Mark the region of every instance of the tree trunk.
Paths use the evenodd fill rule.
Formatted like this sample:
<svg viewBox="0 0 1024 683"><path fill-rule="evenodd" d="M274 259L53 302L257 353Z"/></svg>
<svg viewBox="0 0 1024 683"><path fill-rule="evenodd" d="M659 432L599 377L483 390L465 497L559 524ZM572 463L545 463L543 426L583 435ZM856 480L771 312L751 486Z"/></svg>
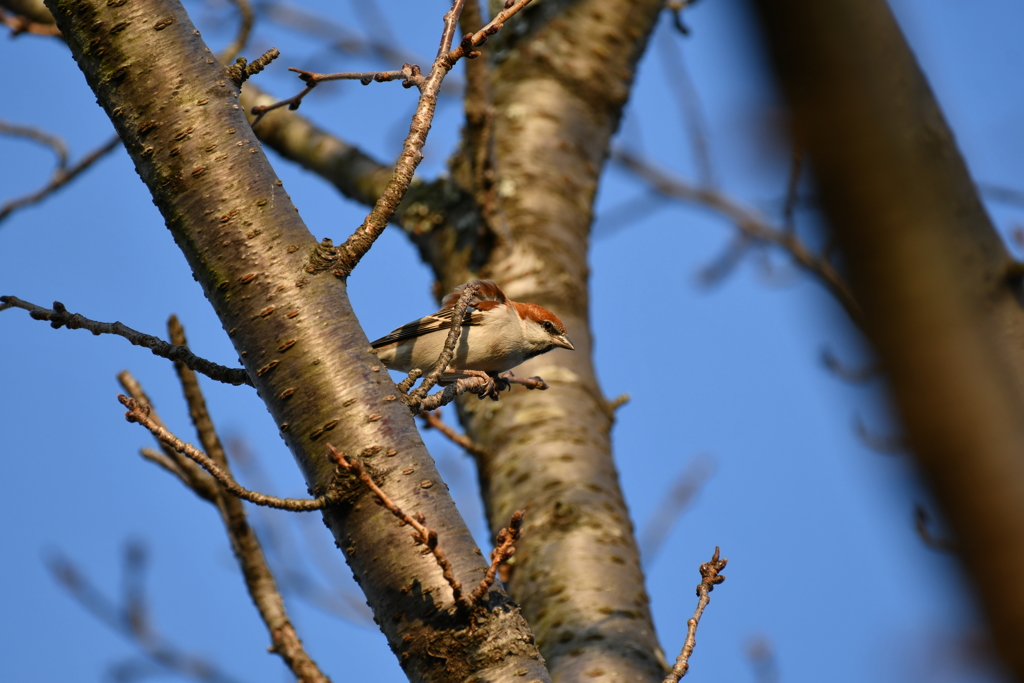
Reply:
<svg viewBox="0 0 1024 683"><path fill-rule="evenodd" d="M331 251L318 245L306 229L262 151L238 103L238 87L230 71L215 59L179 4L170 0L140 0L130 3L95 0L54 0L49 6L83 73L117 130L172 233L237 350L314 494L332 490L339 502L326 510L324 517L368 599L377 620L411 681L486 680L549 679L524 619L498 588L491 591L489 608L470 619L453 609L452 592L435 560L411 539L409 532L356 480L338 475L326 456L328 442L360 461L396 504L411 514L423 513L462 583L472 589L484 574L485 564L422 443L408 408L395 397L395 386L375 358L350 306L344 282L333 274Z"/></svg>
<svg viewBox="0 0 1024 683"><path fill-rule="evenodd" d="M864 328L884 363L913 452L955 532L966 573L978 591L1001 654L1018 680L1024 680L1024 437L1024 316L1021 309L1021 269L1010 257L981 204L974 185L934 97L887 5L881 0L781 0L756 2L776 66L790 103L796 137L809 150L825 208L843 254L857 299L863 307Z"/></svg>

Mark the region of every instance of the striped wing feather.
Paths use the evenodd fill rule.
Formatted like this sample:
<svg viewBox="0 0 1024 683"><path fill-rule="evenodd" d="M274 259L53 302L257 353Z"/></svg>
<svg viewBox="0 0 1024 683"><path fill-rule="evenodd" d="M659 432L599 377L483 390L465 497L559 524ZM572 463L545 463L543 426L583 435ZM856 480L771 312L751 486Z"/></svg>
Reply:
<svg viewBox="0 0 1024 683"><path fill-rule="evenodd" d="M442 309L436 313L399 327L387 335L370 343L373 348L379 348L394 343L451 328L451 313L458 300L465 285L460 285L442 299ZM481 311L486 311L507 303L507 299L501 289L491 280L476 280L471 282L479 283L479 289L471 301L463 320L463 326L479 325L482 318Z"/></svg>
<svg viewBox="0 0 1024 683"><path fill-rule="evenodd" d="M387 345L438 331L451 329L451 309L440 311L434 315L428 316L402 326L383 337L372 342L371 346L376 349ZM481 316L479 312L468 308L463 320L463 326L479 324Z"/></svg>

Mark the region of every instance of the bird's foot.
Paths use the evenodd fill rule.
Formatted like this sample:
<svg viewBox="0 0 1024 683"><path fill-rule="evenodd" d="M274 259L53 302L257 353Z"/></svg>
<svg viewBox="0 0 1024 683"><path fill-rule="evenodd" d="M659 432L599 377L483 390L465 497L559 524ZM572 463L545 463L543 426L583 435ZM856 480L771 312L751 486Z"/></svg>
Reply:
<svg viewBox="0 0 1024 683"><path fill-rule="evenodd" d="M485 380L482 386L472 391L481 399L490 398L494 401L498 401L500 392L510 389L512 383L506 378L501 376L473 370L462 370L463 374L473 377L477 377Z"/></svg>

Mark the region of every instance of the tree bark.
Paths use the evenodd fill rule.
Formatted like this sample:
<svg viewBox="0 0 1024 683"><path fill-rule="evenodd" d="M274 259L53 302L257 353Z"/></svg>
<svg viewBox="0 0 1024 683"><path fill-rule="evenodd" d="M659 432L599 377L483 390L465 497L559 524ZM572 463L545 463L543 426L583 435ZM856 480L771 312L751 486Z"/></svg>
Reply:
<svg viewBox="0 0 1024 683"><path fill-rule="evenodd" d="M758 0L757 6L771 53L790 104L796 138L810 153L824 206L840 246L856 296L864 310L864 329L885 365L910 444L955 533L965 571L977 590L1002 656L1018 680L1024 680L1024 426L1024 316L1021 309L1021 268L1011 259L980 202L977 191L932 92L887 5L881 0Z"/></svg>
<svg viewBox="0 0 1024 683"><path fill-rule="evenodd" d="M494 278L512 299L545 304L563 318L577 351L548 353L514 370L520 376L541 375L552 387L547 393L514 391L495 403L466 399L458 404L467 433L492 455L477 461L484 499L493 532L497 532L516 508L528 509L523 538L519 541L509 589L524 608L555 680L584 680L599 672L625 680L661 680L668 667L656 638L633 531L612 458L610 436L614 415L599 387L592 362L587 257L597 182L631 87L636 67L662 6L661 2L586 2L545 2L531 7L488 43L483 54L491 63L487 80L498 226L485 224L473 184L474 145L464 136L462 147L452 160L452 180L416 194L396 218L434 270L440 294L475 276ZM345 142L329 142L291 113L258 134L278 151L331 178L345 195L361 201L359 185L338 167L351 152ZM367 172L360 183L380 176L360 159ZM466 106L479 116L479 101ZM482 96L470 89L467 98Z"/></svg>
<svg viewBox="0 0 1024 683"><path fill-rule="evenodd" d="M333 274L331 249L318 245L304 226L245 119L231 71L216 61L179 4L170 0L52 0L50 8L91 88L117 129L137 169L229 336L315 495L331 490L339 502L325 511L325 519L409 678L415 681L485 680L508 681L516 674L530 679L549 680L529 630L519 611L497 587L489 595L489 607L470 620L453 608L452 592L433 557L414 544L408 532L356 479L340 477L326 456L328 442L362 463L397 505L411 514L423 513L462 583L472 589L487 568L421 441L408 408L395 397L395 386L374 356L350 306L344 281Z"/></svg>
<svg viewBox="0 0 1024 683"><path fill-rule="evenodd" d="M477 461L490 527L496 531L515 508L529 511L508 588L522 606L555 681L587 680L601 672L616 680L662 681L667 667L654 630L634 533L613 461L610 441L613 413L598 384L593 363L589 313L588 262L589 235L598 180L633 82L635 68L664 3L593 0L580 2L546 2L531 11L520 26L497 42L489 84L493 97L493 141L498 220L503 220L509 237L499 240L478 273L498 281L512 299L546 305L561 317L577 350L557 351L533 359L514 371L521 376L541 375L551 386L549 392L512 392L497 403L461 400L461 417L468 434L491 454ZM434 266L444 289L471 274Z"/></svg>

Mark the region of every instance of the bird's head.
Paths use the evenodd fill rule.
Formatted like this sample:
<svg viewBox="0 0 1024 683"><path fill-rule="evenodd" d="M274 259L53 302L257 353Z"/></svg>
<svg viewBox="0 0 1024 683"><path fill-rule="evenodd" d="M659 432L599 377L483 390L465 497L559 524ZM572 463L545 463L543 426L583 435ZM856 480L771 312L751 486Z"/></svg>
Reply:
<svg viewBox="0 0 1024 683"><path fill-rule="evenodd" d="M568 338L565 327L559 318L549 310L536 304L526 304L515 302L515 307L523 325L524 339L529 348L528 357L533 357L559 347L574 351L574 346Z"/></svg>

